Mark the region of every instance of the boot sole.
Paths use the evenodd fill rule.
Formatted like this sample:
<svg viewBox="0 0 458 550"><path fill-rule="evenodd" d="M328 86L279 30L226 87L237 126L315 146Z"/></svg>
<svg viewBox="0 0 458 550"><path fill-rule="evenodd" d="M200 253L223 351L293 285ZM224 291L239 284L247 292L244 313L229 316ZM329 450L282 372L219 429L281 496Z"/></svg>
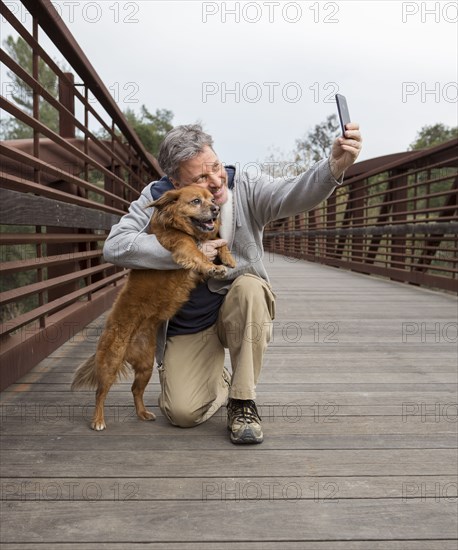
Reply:
<svg viewBox="0 0 458 550"><path fill-rule="evenodd" d="M237 445L250 444L259 444L263 442L263 436L257 437L253 435L248 435L248 434L242 438L235 438L232 432L231 433L230 439L232 443ZM231 432L231 428L228 425L227 429Z"/></svg>

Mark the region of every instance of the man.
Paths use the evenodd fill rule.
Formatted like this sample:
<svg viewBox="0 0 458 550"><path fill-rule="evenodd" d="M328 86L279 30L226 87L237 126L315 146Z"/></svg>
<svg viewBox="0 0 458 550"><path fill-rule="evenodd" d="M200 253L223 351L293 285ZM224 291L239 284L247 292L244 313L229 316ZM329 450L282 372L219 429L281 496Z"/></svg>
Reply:
<svg viewBox="0 0 458 550"><path fill-rule="evenodd" d="M337 138L333 144L331 156L294 178L271 178L264 176L253 179L231 166L223 166L213 149L213 139L198 125L178 126L169 132L161 145L158 161L166 176L146 187L139 198L131 204L129 211L112 229L104 247L104 256L107 261L129 268L178 269L169 252L163 248L154 236L146 233L153 209L144 207L168 190L194 184L210 190L221 209L221 239L206 242L202 252L213 261L216 257L218 248L227 242L237 263L235 269L229 269L226 281L211 279L199 285L192 293L189 301L164 328L158 338L156 355L161 385L159 404L162 412L172 424L183 427L194 426L208 419L227 401L228 427L232 443L261 443L263 439L261 421L255 402L255 388L262 368L263 356L271 336L272 321L275 314L275 300L262 259L262 231L267 222L312 209L331 194L347 168L354 163L362 146L358 123L347 124L346 138ZM232 375L224 368L225 347L229 349L232 369Z"/></svg>

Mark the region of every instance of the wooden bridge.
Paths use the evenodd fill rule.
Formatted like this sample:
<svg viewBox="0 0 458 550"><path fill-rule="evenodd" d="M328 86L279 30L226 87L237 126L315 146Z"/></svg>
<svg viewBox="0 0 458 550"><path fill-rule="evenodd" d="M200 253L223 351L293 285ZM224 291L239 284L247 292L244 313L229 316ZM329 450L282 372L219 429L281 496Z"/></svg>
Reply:
<svg viewBox="0 0 458 550"><path fill-rule="evenodd" d="M108 431L98 434L89 430L94 394L68 391L73 371L94 350L107 310L124 282L126 271L103 262L101 247L109 230L146 183L162 174L156 160L146 152L96 72L48 0L22 0L32 19L31 31L2 2L0 12L9 26L25 40L34 55L30 74L2 50L1 61L32 90L32 113L19 107L13 95L0 97L0 107L30 128L30 139L0 143L2 290L0 405L2 424L1 485L2 549L28 548L283 549L455 549L458 540L457 507L458 412L457 407L457 250L457 142L449 142L427 150L395 154L359 163L347 172L344 185L314 211L275 222L265 230L265 262L278 298L278 313L257 396L266 439L259 447L239 448L228 442L224 408L203 425L192 429L173 428L157 410L158 381L156 372L145 399L159 417L153 424L135 419L129 381L119 385L109 394ZM40 44L45 31L74 72L64 72ZM38 71L43 60L55 74L59 93L42 85ZM58 129L47 126L38 116L44 101L58 112Z"/></svg>
<svg viewBox="0 0 458 550"><path fill-rule="evenodd" d="M129 382L117 385L109 394L108 431L98 434L89 428L94 399L93 392L69 392L70 381L75 367L94 351L103 318L96 320L2 393L2 549L46 547L52 549L145 548L170 550L209 549L368 549L455 550L457 538L457 374L456 329L457 304L454 298L443 294L272 254L266 263L279 301L273 342L268 352L257 395L266 439L260 446L241 448L230 443L225 424L225 408L198 428L182 429L171 426L157 408L159 385L156 371L147 391L145 402L159 416L155 422L141 422L135 416Z"/></svg>

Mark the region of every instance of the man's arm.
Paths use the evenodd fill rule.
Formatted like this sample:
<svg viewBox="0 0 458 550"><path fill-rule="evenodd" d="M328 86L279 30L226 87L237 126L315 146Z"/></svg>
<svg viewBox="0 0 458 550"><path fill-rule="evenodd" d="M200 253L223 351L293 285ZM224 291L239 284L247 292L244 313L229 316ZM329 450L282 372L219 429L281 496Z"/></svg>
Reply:
<svg viewBox="0 0 458 550"><path fill-rule="evenodd" d="M113 226L107 239L104 244L103 254L106 261L123 267L135 269L158 269L165 270L178 269L179 267L172 259L171 253L161 245L155 236L148 233L150 219L154 209L146 206L152 200L144 190L139 198L130 205L128 213L123 216L117 225Z"/></svg>
<svg viewBox="0 0 458 550"><path fill-rule="evenodd" d="M253 212L259 224L263 226L273 220L292 216L313 209L330 195L336 186L341 184L344 171L354 163L360 151L362 141L358 123L351 123L347 125L346 138L337 138L334 143L330 157L320 161L304 172L295 177L287 178L260 178L250 186Z"/></svg>
<svg viewBox="0 0 458 550"><path fill-rule="evenodd" d="M289 217L305 211L311 210L328 197L339 183L332 175L328 158L318 162L304 172L295 177L281 178L260 177L254 182L250 182L249 187L252 209L258 223L262 227L271 221L281 218Z"/></svg>

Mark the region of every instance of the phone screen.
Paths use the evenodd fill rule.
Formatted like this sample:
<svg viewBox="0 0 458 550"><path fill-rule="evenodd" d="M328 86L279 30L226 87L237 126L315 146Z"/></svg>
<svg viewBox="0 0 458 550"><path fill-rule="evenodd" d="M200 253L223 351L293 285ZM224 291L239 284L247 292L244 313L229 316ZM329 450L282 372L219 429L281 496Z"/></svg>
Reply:
<svg viewBox="0 0 458 550"><path fill-rule="evenodd" d="M345 126L351 121L347 104L346 97L340 94L335 95L337 105L340 122L343 137L345 134Z"/></svg>

